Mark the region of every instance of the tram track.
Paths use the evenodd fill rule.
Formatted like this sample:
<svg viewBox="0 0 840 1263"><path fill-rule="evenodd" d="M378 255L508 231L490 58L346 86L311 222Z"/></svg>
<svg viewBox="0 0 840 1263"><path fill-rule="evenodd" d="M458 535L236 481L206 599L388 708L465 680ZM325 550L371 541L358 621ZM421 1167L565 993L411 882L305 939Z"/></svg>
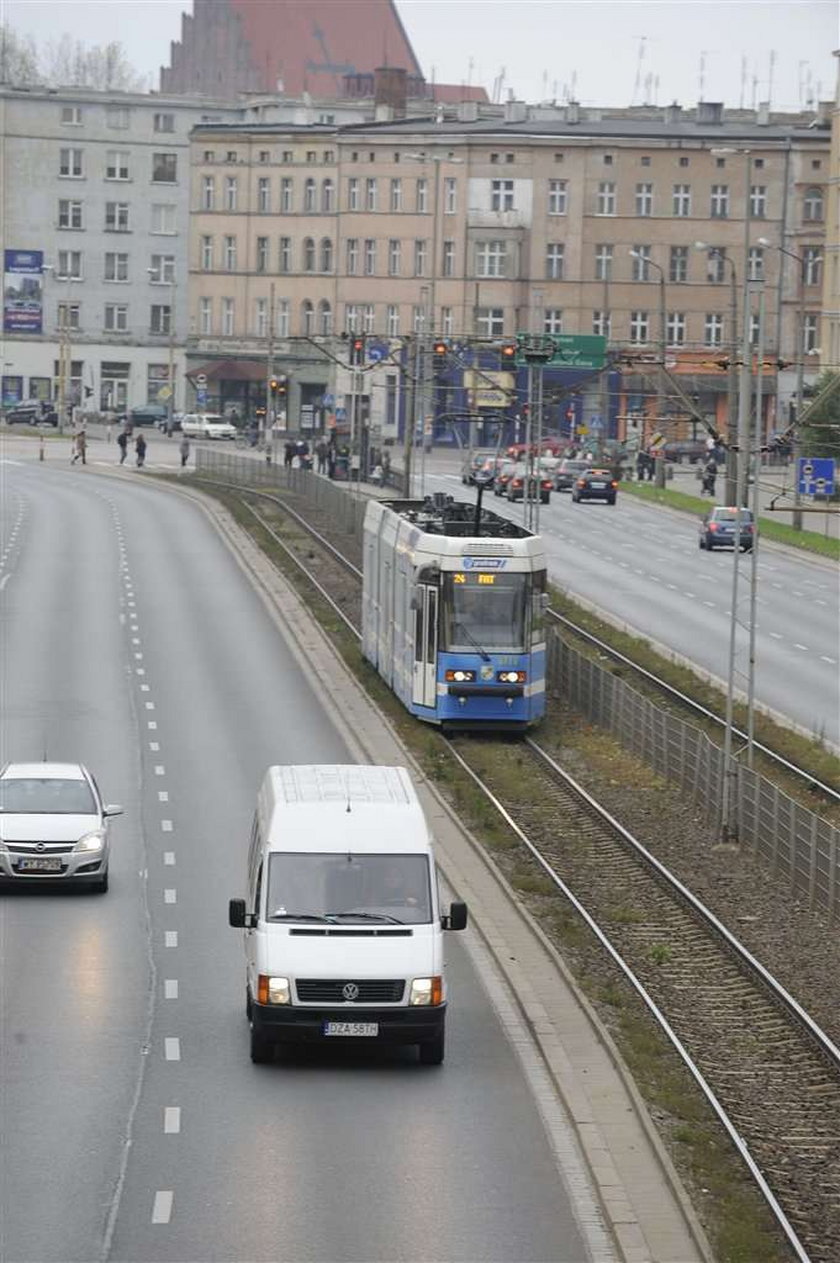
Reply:
<svg viewBox="0 0 840 1263"><path fill-rule="evenodd" d="M467 778L500 815L531 859L583 919L676 1050L743 1159L796 1258L806 1263L833 1263L840 1255L840 1050L746 947L671 873L604 809L532 738L513 746L460 736L444 743ZM228 485L249 514L285 552L357 640L361 637L354 601L335 602L328 588L333 567L360 582L361 570L298 513L275 496ZM491 748L529 759L525 795L487 783L480 770L481 754ZM323 549L316 566L308 565L251 500L271 500Z"/></svg>

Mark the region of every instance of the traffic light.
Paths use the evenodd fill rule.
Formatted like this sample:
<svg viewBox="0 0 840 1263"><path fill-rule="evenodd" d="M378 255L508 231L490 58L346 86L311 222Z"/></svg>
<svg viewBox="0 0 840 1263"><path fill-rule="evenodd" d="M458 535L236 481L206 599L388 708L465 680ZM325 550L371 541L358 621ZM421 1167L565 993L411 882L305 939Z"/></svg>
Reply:
<svg viewBox="0 0 840 1263"><path fill-rule="evenodd" d="M365 338L362 333L361 335L352 335L350 346L350 361L352 365L360 366L364 364L365 358Z"/></svg>
<svg viewBox="0 0 840 1263"><path fill-rule="evenodd" d="M502 344L500 354L503 363L512 364L515 362L517 351L517 344L514 342L506 342Z"/></svg>
<svg viewBox="0 0 840 1263"><path fill-rule="evenodd" d="M435 368L439 369L444 367L446 361L446 357L449 349L448 343L444 340L438 340L433 343L433 364Z"/></svg>
<svg viewBox="0 0 840 1263"><path fill-rule="evenodd" d="M276 394L278 387L278 378L271 378L269 382L269 387L272 394Z"/></svg>
<svg viewBox="0 0 840 1263"><path fill-rule="evenodd" d="M284 376L276 376L269 379L269 388L273 397L282 397L286 395L287 391L287 378Z"/></svg>

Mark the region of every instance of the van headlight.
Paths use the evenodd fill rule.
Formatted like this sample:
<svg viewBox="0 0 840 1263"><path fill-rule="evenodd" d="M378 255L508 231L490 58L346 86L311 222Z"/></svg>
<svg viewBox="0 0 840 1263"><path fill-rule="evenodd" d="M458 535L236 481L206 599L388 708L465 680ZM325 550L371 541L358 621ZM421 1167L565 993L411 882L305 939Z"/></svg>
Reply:
<svg viewBox="0 0 840 1263"><path fill-rule="evenodd" d="M290 1005L290 986L289 979L285 977L264 975L260 974L258 978L258 1003L265 1005Z"/></svg>
<svg viewBox="0 0 840 1263"><path fill-rule="evenodd" d="M442 1004L443 994L442 976L434 976L430 977L412 979L409 1000L409 1006L433 1006Z"/></svg>
<svg viewBox="0 0 840 1263"><path fill-rule="evenodd" d="M104 843L104 834L101 832L93 832L81 838L76 844L73 849L75 853L88 853L102 850Z"/></svg>

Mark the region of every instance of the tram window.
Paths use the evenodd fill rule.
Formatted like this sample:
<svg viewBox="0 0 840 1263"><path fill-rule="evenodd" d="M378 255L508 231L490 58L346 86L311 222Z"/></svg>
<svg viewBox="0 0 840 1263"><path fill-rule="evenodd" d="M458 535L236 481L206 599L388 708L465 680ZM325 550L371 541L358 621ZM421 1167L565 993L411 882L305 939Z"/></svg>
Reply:
<svg viewBox="0 0 840 1263"><path fill-rule="evenodd" d="M416 662L422 661L424 644L423 633L423 605L421 597L417 597L415 607L414 657Z"/></svg>
<svg viewBox="0 0 840 1263"><path fill-rule="evenodd" d="M532 580L530 640L531 645L542 643L545 638L545 613L547 602L546 595L547 571L533 573Z"/></svg>
<svg viewBox="0 0 840 1263"><path fill-rule="evenodd" d="M478 646L485 651L525 652L525 623L528 593L530 589L530 576L520 573L492 574L493 584L479 581L488 577L482 572L468 572L464 574L448 574L444 577L443 648L455 652L475 652Z"/></svg>

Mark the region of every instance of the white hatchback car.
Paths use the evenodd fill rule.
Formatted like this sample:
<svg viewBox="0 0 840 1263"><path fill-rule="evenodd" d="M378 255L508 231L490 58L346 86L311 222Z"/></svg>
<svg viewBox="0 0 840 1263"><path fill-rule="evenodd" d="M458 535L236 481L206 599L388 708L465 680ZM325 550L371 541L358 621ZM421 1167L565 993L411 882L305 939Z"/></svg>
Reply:
<svg viewBox="0 0 840 1263"><path fill-rule="evenodd" d="M122 806L104 805L93 775L79 763L8 763L0 771L0 883L52 880L88 885L102 894L108 890L109 845L108 826L110 817L122 814Z"/></svg>
<svg viewBox="0 0 840 1263"><path fill-rule="evenodd" d="M237 435L237 428L222 416L218 414L204 414L184 414L181 420L181 427L183 435L189 438L218 439L235 439Z"/></svg>

